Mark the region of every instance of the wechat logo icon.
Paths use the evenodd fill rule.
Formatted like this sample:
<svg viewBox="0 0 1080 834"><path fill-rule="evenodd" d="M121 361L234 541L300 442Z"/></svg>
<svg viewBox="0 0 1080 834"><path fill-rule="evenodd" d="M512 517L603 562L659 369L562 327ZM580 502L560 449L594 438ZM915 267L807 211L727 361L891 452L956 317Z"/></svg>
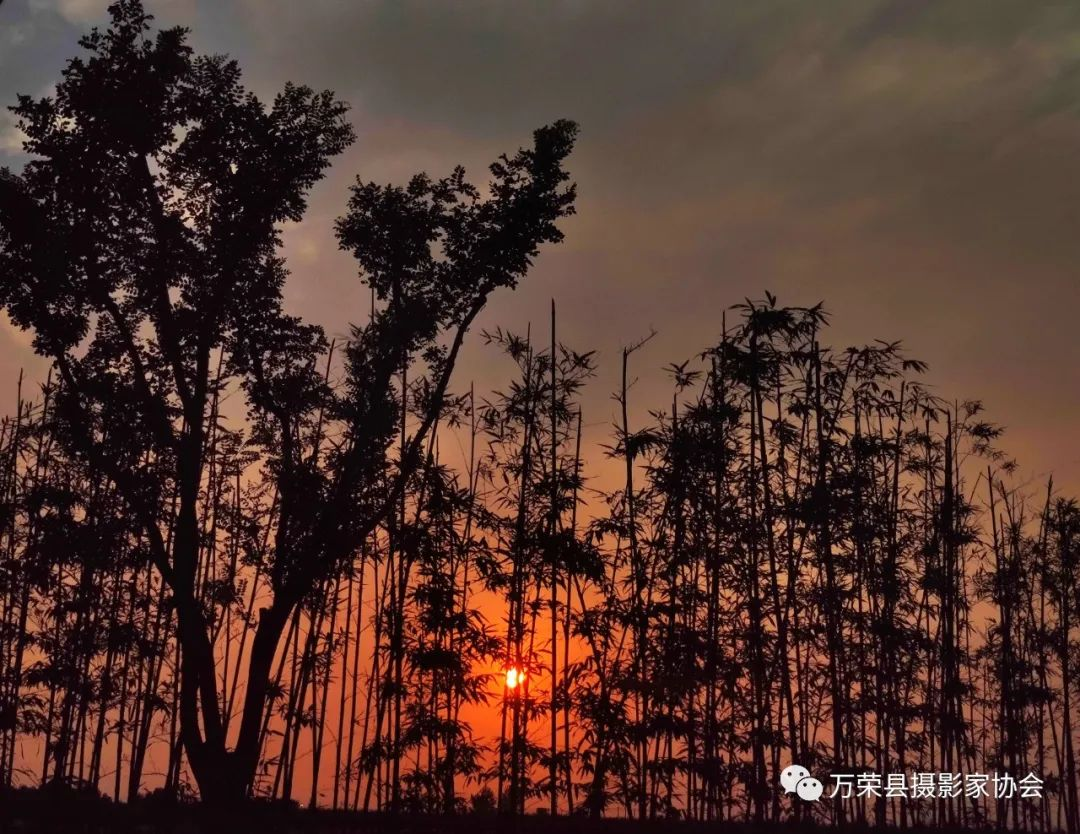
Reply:
<svg viewBox="0 0 1080 834"><path fill-rule="evenodd" d="M792 764L784 769L780 775L780 781L785 793L794 793L801 799L805 801L817 801L821 798L824 789L821 781L811 775L806 768L796 764Z"/></svg>

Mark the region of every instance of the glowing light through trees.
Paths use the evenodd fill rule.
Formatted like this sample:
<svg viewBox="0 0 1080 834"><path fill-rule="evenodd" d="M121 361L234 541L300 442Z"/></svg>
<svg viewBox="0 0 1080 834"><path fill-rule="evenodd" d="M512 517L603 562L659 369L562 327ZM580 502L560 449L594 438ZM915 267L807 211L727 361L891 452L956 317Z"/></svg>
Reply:
<svg viewBox="0 0 1080 834"><path fill-rule="evenodd" d="M506 688L512 692L524 684L526 676L526 672L515 667L511 667L506 670L505 676Z"/></svg>

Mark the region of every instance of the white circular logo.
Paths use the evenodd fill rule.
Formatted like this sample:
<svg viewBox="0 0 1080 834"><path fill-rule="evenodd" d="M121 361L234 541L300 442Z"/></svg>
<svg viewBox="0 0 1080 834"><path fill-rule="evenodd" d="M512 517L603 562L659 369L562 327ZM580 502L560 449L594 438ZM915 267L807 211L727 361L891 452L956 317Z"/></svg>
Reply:
<svg viewBox="0 0 1080 834"><path fill-rule="evenodd" d="M797 796L806 801L818 801L821 797L823 793L823 786L820 780L811 776L807 776L799 781L796 787Z"/></svg>
<svg viewBox="0 0 1080 834"><path fill-rule="evenodd" d="M810 776L809 771L800 765L792 764L785 768L780 775L780 782L786 793L791 793L796 792L798 782L802 779Z"/></svg>
<svg viewBox="0 0 1080 834"><path fill-rule="evenodd" d="M822 796L824 789L822 782L811 774L804 766L793 764L785 768L780 775L780 783L786 793L794 793L801 799L805 801L818 801Z"/></svg>

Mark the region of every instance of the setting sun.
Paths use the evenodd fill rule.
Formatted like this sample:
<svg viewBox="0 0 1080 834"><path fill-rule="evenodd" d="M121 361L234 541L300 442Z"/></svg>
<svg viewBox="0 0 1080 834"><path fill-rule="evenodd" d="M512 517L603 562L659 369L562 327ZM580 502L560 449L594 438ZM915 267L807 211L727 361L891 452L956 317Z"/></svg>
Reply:
<svg viewBox="0 0 1080 834"><path fill-rule="evenodd" d="M510 667L506 672L506 687L511 690L515 689L525 681L525 672L520 670L515 667Z"/></svg>

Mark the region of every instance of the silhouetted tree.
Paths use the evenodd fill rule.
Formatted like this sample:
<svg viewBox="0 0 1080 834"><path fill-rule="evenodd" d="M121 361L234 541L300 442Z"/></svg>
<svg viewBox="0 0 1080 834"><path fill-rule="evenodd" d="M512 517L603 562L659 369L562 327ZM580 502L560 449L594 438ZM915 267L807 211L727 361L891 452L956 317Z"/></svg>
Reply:
<svg viewBox="0 0 1080 834"><path fill-rule="evenodd" d="M302 219L307 191L352 138L344 104L328 94L288 84L269 108L242 87L236 62L193 55L181 28L146 36L150 20L137 0L122 0L111 7L112 25L81 40L86 56L70 60L54 96L38 100L22 96L16 109L32 158L20 177L0 181L0 302L16 324L33 332L35 350L53 361L60 378L55 407L60 443L112 483L145 537L146 554L169 589L180 646L180 727L186 752L204 799L228 801L245 796L256 773L273 661L289 618L313 589L333 584L353 550L396 505L439 412L464 335L494 289L516 285L542 243L561 238L555 222L572 210L574 194L561 167L576 129L565 121L536 132L536 146L492 165L491 196L484 200L459 169L443 180L417 176L404 188L357 184L337 231L342 247L353 253L382 306L352 337L343 385L329 387L315 364L327 347L321 330L283 312L280 295L287 273L278 251L280 223ZM245 392L254 445L278 495L272 551L260 570L268 591L250 643L237 739L232 750L215 663L213 618L197 595L202 567L199 524L211 404L230 385ZM391 473L387 455L407 406L420 416ZM395 393L395 379L415 366L412 403Z"/></svg>

